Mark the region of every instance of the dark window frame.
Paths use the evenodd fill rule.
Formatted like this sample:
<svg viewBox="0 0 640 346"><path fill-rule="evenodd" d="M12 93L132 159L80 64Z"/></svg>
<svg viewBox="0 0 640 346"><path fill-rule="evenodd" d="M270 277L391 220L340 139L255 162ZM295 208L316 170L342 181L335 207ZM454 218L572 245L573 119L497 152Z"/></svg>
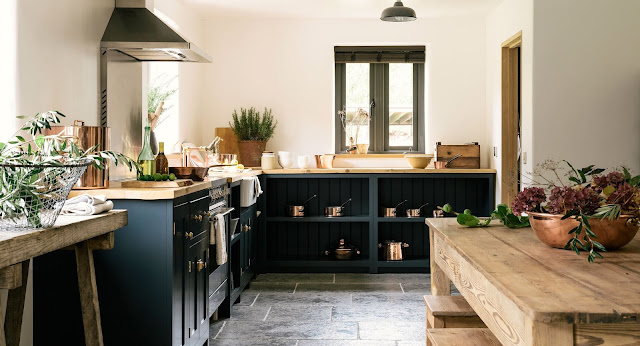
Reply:
<svg viewBox="0 0 640 346"><path fill-rule="evenodd" d="M424 63L413 63L413 106L413 146L389 146L389 110L387 106L389 101L389 63L370 63L370 99L375 102L375 106L369 109L372 119L370 126L370 146L369 153L401 153L409 151L421 153L425 152L424 79ZM343 153L347 150L346 135L337 112L344 108L346 101L346 63L335 63L335 153Z"/></svg>

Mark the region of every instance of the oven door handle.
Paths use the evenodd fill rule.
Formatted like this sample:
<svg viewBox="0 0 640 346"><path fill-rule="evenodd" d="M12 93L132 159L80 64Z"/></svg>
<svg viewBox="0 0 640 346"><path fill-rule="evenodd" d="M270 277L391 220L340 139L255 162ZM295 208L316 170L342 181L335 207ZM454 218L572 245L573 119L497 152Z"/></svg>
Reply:
<svg viewBox="0 0 640 346"><path fill-rule="evenodd" d="M221 212L212 214L211 219L211 220L215 221L214 216L221 215L221 216L225 216L235 210L235 208L233 207L231 207Z"/></svg>

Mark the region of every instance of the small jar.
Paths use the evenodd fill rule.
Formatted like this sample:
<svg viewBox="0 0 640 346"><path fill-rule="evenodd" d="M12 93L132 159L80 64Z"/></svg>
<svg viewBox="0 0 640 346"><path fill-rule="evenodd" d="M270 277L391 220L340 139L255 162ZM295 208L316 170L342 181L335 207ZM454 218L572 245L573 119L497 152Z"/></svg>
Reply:
<svg viewBox="0 0 640 346"><path fill-rule="evenodd" d="M261 166L262 170L269 170L276 169L277 165L277 161L274 153L272 152L264 152L262 153L261 162Z"/></svg>

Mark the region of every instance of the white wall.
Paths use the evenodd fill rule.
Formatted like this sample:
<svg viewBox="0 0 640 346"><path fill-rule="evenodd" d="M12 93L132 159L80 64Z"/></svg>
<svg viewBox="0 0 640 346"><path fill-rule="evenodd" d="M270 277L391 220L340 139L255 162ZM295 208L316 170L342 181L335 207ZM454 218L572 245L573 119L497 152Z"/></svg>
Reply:
<svg viewBox="0 0 640 346"><path fill-rule="evenodd" d="M179 138L186 141L204 144L201 134L202 120L207 118L202 115L201 109L203 95L204 81L204 76L207 66L212 64L192 63L177 63L169 62L165 64L178 64L178 82L179 86L178 97L180 122L177 129ZM155 0L155 12L163 21L166 15L172 21L166 22L171 25L192 42L202 49L205 49L205 24L197 11L187 6L181 0ZM211 51L205 50L211 56ZM164 141L161 137L157 141Z"/></svg>
<svg viewBox="0 0 640 346"><path fill-rule="evenodd" d="M534 86L533 90L535 113L533 125L536 140L533 145L535 163L549 158L566 159L581 167L588 164L610 167L626 164L637 172L640 168L640 56L640 22L637 17L640 12L640 2L633 0L601 1L596 0L536 0L534 23L535 39L534 64Z"/></svg>
<svg viewBox="0 0 640 346"><path fill-rule="evenodd" d="M426 112L427 121L426 150L431 153L435 142L458 143L477 141L482 145L483 167L487 166L490 149L490 137L486 130L485 89L485 23L482 17L453 17L440 19L423 19L410 23L385 23L377 19L365 20L220 18L209 20L206 27L206 51L213 56L214 63L207 66L201 118L206 126L201 127L203 139L213 138L215 127L227 127L233 110L242 107L272 108L279 123L274 138L267 144L269 150L285 150L308 154L334 152L334 70L333 47L337 45L391 45L414 44L427 45Z"/></svg>
<svg viewBox="0 0 640 346"><path fill-rule="evenodd" d="M25 0L15 1L2 1L0 16L1 35L3 42L8 42L3 53L1 72L3 82L2 97L8 98L0 103L3 124L2 138L13 133L19 125L14 117L19 114L32 115L39 112L55 109L69 115L64 124L70 124L73 118L83 120L89 125L97 125L99 70L99 42L114 5L113 0L95 0L91 1L77 0ZM21 341L21 345L32 345L33 320L32 283L29 279ZM16 52L12 63L11 52ZM18 30L10 30L13 25ZM4 88L9 89L5 95ZM15 92L10 91L15 86Z"/></svg>
<svg viewBox="0 0 640 346"><path fill-rule="evenodd" d="M521 65L521 97L522 145L523 151L527 152L528 160L524 168L524 172L532 170L533 124L533 48L534 44L533 15L533 0L505 0L502 4L488 15L486 21L486 77L487 94L486 111L488 120L485 125L490 134L491 140L491 146L497 147L497 158L491 150L489 163L491 167L497 169L496 200L500 204L501 196L501 140L502 123L501 78L502 74L501 51L502 43L518 32L522 30Z"/></svg>

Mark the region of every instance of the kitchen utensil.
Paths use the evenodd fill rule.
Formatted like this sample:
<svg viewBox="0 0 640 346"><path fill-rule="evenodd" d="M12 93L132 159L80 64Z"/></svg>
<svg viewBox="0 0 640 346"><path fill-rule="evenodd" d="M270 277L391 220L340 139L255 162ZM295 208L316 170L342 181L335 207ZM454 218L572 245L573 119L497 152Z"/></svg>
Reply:
<svg viewBox="0 0 640 346"><path fill-rule="evenodd" d="M209 167L169 167L169 172L174 174L178 179L191 179L195 181L202 181L208 175Z"/></svg>
<svg viewBox="0 0 640 346"><path fill-rule="evenodd" d="M477 142L467 143L463 145L442 145L441 142L437 142L435 148L436 161L446 161L446 159L460 154L462 156L446 168L464 168L475 169L480 168L480 147Z"/></svg>
<svg viewBox="0 0 640 346"><path fill-rule="evenodd" d="M85 126L83 121L75 120L73 126L51 126L51 129L43 129L43 135L59 135L72 139L82 148L86 150L98 144L98 150L110 150L110 128L99 126ZM91 165L86 170L73 187L73 189L101 189L109 187L109 165L105 165L104 169L99 169Z"/></svg>
<svg viewBox="0 0 640 346"><path fill-rule="evenodd" d="M396 205L395 207L391 208L383 208L383 217L389 217L391 218L396 217L397 213L397 208L402 204L408 201L409 200L404 200Z"/></svg>
<svg viewBox="0 0 640 346"><path fill-rule="evenodd" d="M440 169L449 168L451 163L455 160L461 157L461 155L459 154L448 159L450 160L446 161L438 161L434 162L434 165L436 169Z"/></svg>
<svg viewBox="0 0 640 346"><path fill-rule="evenodd" d="M283 151L279 151L278 154L278 161L280 165L283 169L287 169L292 167L293 163L293 158L291 153L289 152Z"/></svg>
<svg viewBox="0 0 640 346"><path fill-rule="evenodd" d="M293 217L304 217L305 215L305 208L309 201L313 200L312 199L317 197L317 195L314 195L308 199L301 205L291 205L287 206L287 212L288 216Z"/></svg>
<svg viewBox="0 0 640 346"><path fill-rule="evenodd" d="M310 158L310 156L306 155L300 155L302 156L298 156L297 160L298 164L298 168L302 169L306 169L309 168Z"/></svg>
<svg viewBox="0 0 640 346"><path fill-rule="evenodd" d="M329 169L333 168L333 163L335 156L334 154L324 154L326 155L322 155L322 168Z"/></svg>
<svg viewBox="0 0 640 346"><path fill-rule="evenodd" d="M423 169L427 167L433 158L433 155L427 154L406 154L408 155L404 155L404 157L407 161L410 166L415 169Z"/></svg>
<svg viewBox="0 0 640 346"><path fill-rule="evenodd" d="M333 254L337 260L347 260L352 259L355 255L359 255L362 253L357 249L350 245L345 244L345 239L340 239L338 247L336 249L330 250L325 251L325 255L329 255Z"/></svg>
<svg viewBox="0 0 640 346"><path fill-rule="evenodd" d="M261 162L261 166L262 170L269 170L276 169L277 167L277 161L273 152L264 152L262 153Z"/></svg>
<svg viewBox="0 0 640 346"><path fill-rule="evenodd" d="M421 211L423 207L429 204L430 203L426 203L416 209L407 209L406 212L407 217L411 218L416 217L420 217L421 215Z"/></svg>
<svg viewBox="0 0 640 346"><path fill-rule="evenodd" d="M348 203L352 201L352 198L349 198L349 199L339 206L333 206L325 207L325 216L330 217L340 217L344 216L345 207L344 206Z"/></svg>
<svg viewBox="0 0 640 346"><path fill-rule="evenodd" d="M383 256L384 260L389 261L400 261L403 259L402 248L409 247L409 244L402 242L397 242L393 240L386 240L383 245L381 242L378 246L383 249Z"/></svg>

